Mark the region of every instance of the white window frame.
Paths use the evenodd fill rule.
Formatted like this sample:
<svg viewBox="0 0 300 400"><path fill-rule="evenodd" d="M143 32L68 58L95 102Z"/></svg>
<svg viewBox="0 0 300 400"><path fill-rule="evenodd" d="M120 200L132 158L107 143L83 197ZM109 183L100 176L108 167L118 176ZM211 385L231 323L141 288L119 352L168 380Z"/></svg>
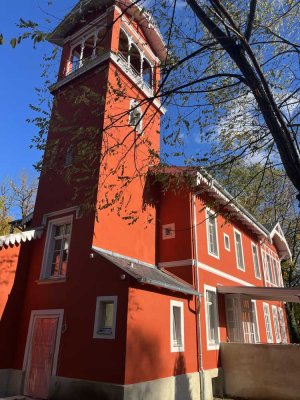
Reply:
<svg viewBox="0 0 300 400"><path fill-rule="evenodd" d="M245 272L245 263L244 256L243 245L243 241L241 232L234 228L234 239L235 247L236 261L237 269L241 270L241 271ZM241 267L239 264L238 260L237 243L236 238L236 234L240 236L241 249L243 265Z"/></svg>
<svg viewBox="0 0 300 400"><path fill-rule="evenodd" d="M259 258L259 254L258 247L255 243L251 242L252 255L254 270L255 277L260 280L261 280L261 268ZM257 263L258 270L259 274L257 274L257 272L255 262L255 255L253 250L254 248L256 249Z"/></svg>
<svg viewBox="0 0 300 400"><path fill-rule="evenodd" d="M278 311L276 306L274 305L272 305L272 314L274 327L275 333L276 343L281 343L281 332L279 320Z"/></svg>
<svg viewBox="0 0 300 400"><path fill-rule="evenodd" d="M218 259L219 259L219 252L218 233L218 223L217 216L215 212L208 208L206 208L206 226L207 242L207 246L208 254ZM215 229L216 239L216 246L217 254L214 253L210 251L210 243L209 236L210 238L209 231L210 217L213 217L214 222L215 220L215 226L214 224Z"/></svg>
<svg viewBox="0 0 300 400"><path fill-rule="evenodd" d="M117 305L117 296L98 296L96 299L96 306L94 323L93 338L96 339L115 339L116 327ZM101 326L102 314L102 304L100 303L106 303L108 302L113 302L114 306L113 315L113 324L111 333L103 333L99 332L100 324Z"/></svg>
<svg viewBox="0 0 300 400"><path fill-rule="evenodd" d="M272 327L270 312L269 304L263 302L263 309L264 315L265 325L267 340L268 343L274 343Z"/></svg>
<svg viewBox="0 0 300 400"><path fill-rule="evenodd" d="M255 337L255 342L258 343L260 342L260 334L259 323L257 311L257 307L256 300L251 299L252 306L253 318L254 329Z"/></svg>
<svg viewBox="0 0 300 400"><path fill-rule="evenodd" d="M136 130L138 133L142 133L142 132L143 113L141 107L137 104L139 104L139 101L135 99L131 99L133 100L130 100L130 104L128 116L128 124L129 126L133 126L135 131ZM137 111L140 113L140 117L138 122L137 124L133 124L131 120L132 116L133 111L134 112Z"/></svg>
<svg viewBox="0 0 300 400"><path fill-rule="evenodd" d="M171 300L170 303L170 344L171 352L183 352L184 350L184 303L179 301L173 300ZM180 326L181 342L181 346L175 345L174 335L173 332L173 325L174 321L173 314L173 308L176 307L180 308Z"/></svg>
<svg viewBox="0 0 300 400"><path fill-rule="evenodd" d="M218 303L217 292L216 287L213 287L208 285L204 285L204 292L205 310L206 332L207 346L207 350L214 350L219 349L220 345L220 331L219 322ZM216 332L217 337L215 342L210 344L209 339L209 317L208 313L207 296L207 292L213 292L215 293L216 303L214 306L214 320Z"/></svg>
<svg viewBox="0 0 300 400"><path fill-rule="evenodd" d="M278 312L280 328L281 338L282 336L282 341L283 343L287 343L287 337L286 324L285 322L283 309L280 307L278 307Z"/></svg>
<svg viewBox="0 0 300 400"><path fill-rule="evenodd" d="M70 250L70 246L72 238L73 215L70 215L51 220L48 221L47 234L46 238L43 258L41 271L40 278L42 280L61 280L66 278L66 275L55 276L51 276L51 266L52 256L53 248L52 250L53 238L53 231L54 227L66 224L71 224L71 227L69 239L69 252ZM68 258L69 260L69 253ZM68 266L68 259L67 264Z"/></svg>
<svg viewBox="0 0 300 400"><path fill-rule="evenodd" d="M224 247L226 251L230 251L230 238L228 234L224 233ZM228 239L228 248L226 245L226 239Z"/></svg>

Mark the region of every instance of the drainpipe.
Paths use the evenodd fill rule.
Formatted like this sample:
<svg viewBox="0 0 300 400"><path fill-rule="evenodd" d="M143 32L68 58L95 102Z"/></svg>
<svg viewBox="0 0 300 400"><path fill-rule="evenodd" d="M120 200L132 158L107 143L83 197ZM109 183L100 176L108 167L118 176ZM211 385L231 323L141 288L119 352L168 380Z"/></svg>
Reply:
<svg viewBox="0 0 300 400"><path fill-rule="evenodd" d="M200 294L195 298L196 308L196 319L197 337L198 359L198 364L200 383L200 399L205 400L204 374L203 365L202 339L201 326L200 314L201 304L201 296ZM192 235L193 241L192 245L193 257L193 264L195 268L195 279L196 289L199 294L200 292L199 272L198 265L198 254L197 231L196 203L196 192L191 196L192 230Z"/></svg>

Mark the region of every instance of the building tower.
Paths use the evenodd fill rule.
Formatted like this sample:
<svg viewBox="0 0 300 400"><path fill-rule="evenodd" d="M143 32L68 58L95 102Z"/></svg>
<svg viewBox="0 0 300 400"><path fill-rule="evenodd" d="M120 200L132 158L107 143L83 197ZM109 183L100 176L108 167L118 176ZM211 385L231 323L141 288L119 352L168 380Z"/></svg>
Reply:
<svg viewBox="0 0 300 400"><path fill-rule="evenodd" d="M149 166L158 162L160 117L164 111L157 93L160 80L160 62L167 56L163 40L154 22L148 14L129 2L80 1L49 37L50 42L62 47L62 53L58 81L50 89L55 98L44 160L44 172L41 177L35 210L34 225L40 225L45 214L71 209L84 215L88 209L97 212L93 242L101 248L112 249L112 242L115 251L150 262L155 262L155 255L148 243L155 241L155 213L150 196L145 189L145 182Z"/></svg>

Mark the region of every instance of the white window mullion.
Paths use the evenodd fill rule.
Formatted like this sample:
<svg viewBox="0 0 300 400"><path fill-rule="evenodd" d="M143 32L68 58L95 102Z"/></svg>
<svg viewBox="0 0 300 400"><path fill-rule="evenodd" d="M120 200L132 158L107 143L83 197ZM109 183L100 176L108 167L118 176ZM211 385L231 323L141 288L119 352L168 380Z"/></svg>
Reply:
<svg viewBox="0 0 300 400"><path fill-rule="evenodd" d="M271 322L269 305L267 303L263 303L263 305L265 324L266 329L267 341L269 343L273 343L273 336Z"/></svg>

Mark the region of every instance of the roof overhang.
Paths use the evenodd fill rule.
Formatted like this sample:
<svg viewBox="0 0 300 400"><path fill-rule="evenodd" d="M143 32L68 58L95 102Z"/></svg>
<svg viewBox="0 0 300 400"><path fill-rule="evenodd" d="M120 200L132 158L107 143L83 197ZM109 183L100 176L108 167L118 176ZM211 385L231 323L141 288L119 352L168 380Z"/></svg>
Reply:
<svg viewBox="0 0 300 400"><path fill-rule="evenodd" d="M87 1L79 1L71 11L56 28L52 31L48 37L48 41L59 46L63 46L65 39L81 20L87 15L90 10L99 10L107 8L113 5L117 6L131 18L134 18L142 28L154 52L160 60L165 60L167 52L165 43L156 23L150 13L131 0L91 0Z"/></svg>
<svg viewBox="0 0 300 400"><path fill-rule="evenodd" d="M139 260L130 258L110 251L93 246L92 250L99 255L103 257L142 284L146 284L169 290L176 292L180 292L189 295L194 295L198 296L200 295L191 285L177 277L165 271L163 271L153 265L145 263Z"/></svg>
<svg viewBox="0 0 300 400"><path fill-rule="evenodd" d="M7 247L17 245L21 243L21 242L25 242L33 240L38 239L42 236L43 232L43 228L38 228L33 230L21 232L4 236L0 236L0 249L3 247Z"/></svg>
<svg viewBox="0 0 300 400"><path fill-rule="evenodd" d="M273 301L279 301L300 303L300 287L287 288L269 287L261 287L239 286L218 286L217 289L218 293L225 294L236 294L247 295L253 299Z"/></svg>

